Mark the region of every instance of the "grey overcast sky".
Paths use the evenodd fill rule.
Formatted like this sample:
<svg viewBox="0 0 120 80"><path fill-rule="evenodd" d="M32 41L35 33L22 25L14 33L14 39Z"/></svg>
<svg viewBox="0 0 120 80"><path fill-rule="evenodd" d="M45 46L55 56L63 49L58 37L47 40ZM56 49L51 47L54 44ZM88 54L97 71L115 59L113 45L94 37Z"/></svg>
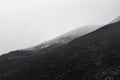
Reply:
<svg viewBox="0 0 120 80"><path fill-rule="evenodd" d="M120 0L0 0L0 54L5 53L9 51L30 47L36 45L37 45L40 43L53 38L64 33L76 28L84 25L95 24L102 24L107 23L115 18L120 15Z"/></svg>

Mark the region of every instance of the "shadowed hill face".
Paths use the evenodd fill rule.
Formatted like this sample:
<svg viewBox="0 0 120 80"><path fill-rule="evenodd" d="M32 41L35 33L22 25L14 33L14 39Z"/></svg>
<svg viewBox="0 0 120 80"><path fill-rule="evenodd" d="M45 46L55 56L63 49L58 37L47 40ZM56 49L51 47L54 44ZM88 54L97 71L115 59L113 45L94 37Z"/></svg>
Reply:
<svg viewBox="0 0 120 80"><path fill-rule="evenodd" d="M0 61L0 79L5 80L120 80L120 68L119 70L120 64L120 30L120 22L115 22L117 23L110 24L103 27L93 32L81 37L79 37L73 40L66 44L64 44L51 50L50 47L45 49L45 50L34 52L37 55L33 55L26 57L9 59L5 58L1 63ZM20 53L22 54L24 52L19 52L20 55ZM27 52L25 53L29 53L31 52ZM18 53L17 51L16 54Z"/></svg>

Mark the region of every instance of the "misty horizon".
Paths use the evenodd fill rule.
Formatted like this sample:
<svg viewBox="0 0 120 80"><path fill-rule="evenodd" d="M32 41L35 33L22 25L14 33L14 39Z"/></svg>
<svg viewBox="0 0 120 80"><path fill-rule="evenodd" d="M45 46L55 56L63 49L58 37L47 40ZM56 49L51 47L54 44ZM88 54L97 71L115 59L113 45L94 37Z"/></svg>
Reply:
<svg viewBox="0 0 120 80"><path fill-rule="evenodd" d="M93 1L83 0L79 1L79 0L74 1L72 0L43 0L20 0L22 1L16 0L3 0L5 1L0 1L0 26L0 38L1 36L0 45L0 54L6 53L13 50L22 49L37 45L41 43L52 39L58 36L75 29L82 26L95 24L96 25L106 24L110 22L119 16L120 12L119 6L120 1L118 0L91 0Z"/></svg>

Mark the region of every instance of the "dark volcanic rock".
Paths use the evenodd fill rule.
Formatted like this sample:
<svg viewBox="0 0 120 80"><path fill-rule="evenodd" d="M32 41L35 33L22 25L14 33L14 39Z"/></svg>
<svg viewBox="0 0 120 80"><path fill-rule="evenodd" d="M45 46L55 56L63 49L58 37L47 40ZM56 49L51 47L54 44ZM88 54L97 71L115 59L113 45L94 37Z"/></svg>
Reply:
<svg viewBox="0 0 120 80"><path fill-rule="evenodd" d="M29 55L26 57L16 58L12 58L8 60L9 54L7 54L4 56L6 60L0 62L0 79L3 80L120 80L120 34L120 21L117 22L112 24L110 24L105 26L95 31L84 36L78 38L66 44L51 49L49 48L44 49L44 51L40 51L34 52L35 55ZM22 52L15 52L14 55L17 55L22 54L22 56L24 51ZM25 52L25 54L34 54L30 52L29 52ZM2 59L2 55L0 58Z"/></svg>

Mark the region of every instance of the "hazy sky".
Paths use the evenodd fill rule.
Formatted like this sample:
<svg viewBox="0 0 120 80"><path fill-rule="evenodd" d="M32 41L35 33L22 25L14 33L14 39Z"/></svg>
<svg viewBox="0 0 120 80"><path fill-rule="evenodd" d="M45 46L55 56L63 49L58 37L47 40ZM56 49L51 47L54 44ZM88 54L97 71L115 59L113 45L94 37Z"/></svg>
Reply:
<svg viewBox="0 0 120 80"><path fill-rule="evenodd" d="M116 17L120 15L120 0L0 0L0 53L5 53L12 50L24 48L33 46L42 42L53 38L59 35L64 33L81 26L91 24L102 24L107 23L112 20Z"/></svg>

